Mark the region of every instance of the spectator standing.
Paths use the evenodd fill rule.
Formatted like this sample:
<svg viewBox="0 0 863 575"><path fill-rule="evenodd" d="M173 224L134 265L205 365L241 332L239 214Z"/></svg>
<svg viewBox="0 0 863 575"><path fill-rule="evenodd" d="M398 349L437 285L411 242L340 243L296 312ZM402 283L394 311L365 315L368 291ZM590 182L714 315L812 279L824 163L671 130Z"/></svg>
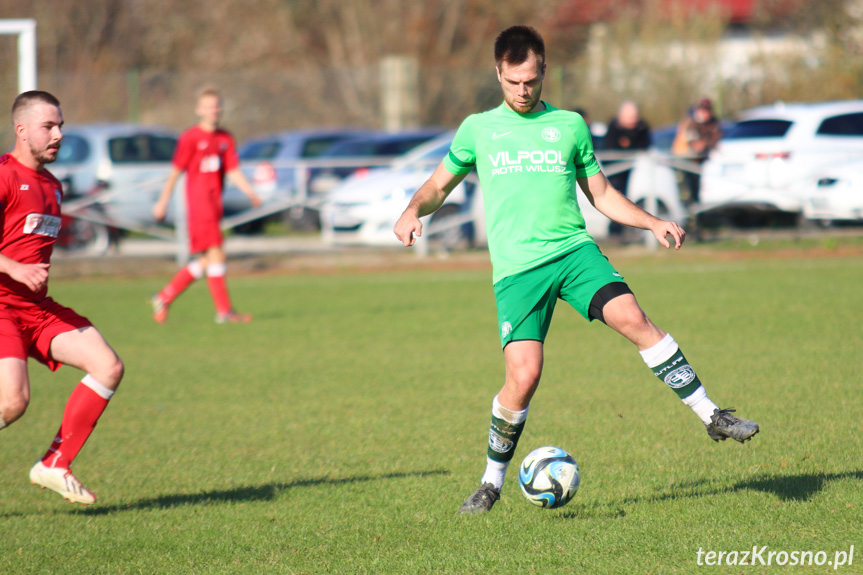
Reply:
<svg viewBox="0 0 863 575"><path fill-rule="evenodd" d="M641 117L638 105L631 101L622 103L616 116L609 121L608 128L604 140L604 149L616 151L632 152L648 149L652 143L650 127ZM607 176L608 180L614 188L627 195L629 177L632 169L627 169L621 172ZM624 229L618 222L611 222L609 229L609 233L614 236L620 235ZM609 160L604 162L607 167L616 161Z"/></svg>
<svg viewBox="0 0 863 575"><path fill-rule="evenodd" d="M709 154L716 146L722 135L720 121L714 114L712 102L707 98L702 98L690 112L679 124L672 148L674 154L688 157L698 164L702 164ZM689 192L688 203L697 203L699 199L700 173L684 172L684 180Z"/></svg>
<svg viewBox="0 0 863 575"><path fill-rule="evenodd" d="M620 107L616 116L609 121L608 128L604 139L605 149L619 151L636 151L648 149L652 144L650 126L641 118L638 106L633 101L626 101ZM626 195L628 181L630 169L608 177L609 181L613 187Z"/></svg>

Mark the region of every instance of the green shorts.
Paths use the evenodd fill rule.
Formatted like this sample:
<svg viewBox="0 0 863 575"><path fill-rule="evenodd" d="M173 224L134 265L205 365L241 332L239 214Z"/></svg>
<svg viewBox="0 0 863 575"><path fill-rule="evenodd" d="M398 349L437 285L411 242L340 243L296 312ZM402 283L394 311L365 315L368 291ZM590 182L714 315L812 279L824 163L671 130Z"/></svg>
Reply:
<svg viewBox="0 0 863 575"><path fill-rule="evenodd" d="M503 278L494 285L498 313L499 333L503 348L511 341L524 340L544 341L548 331L555 306L558 298L568 302L577 312L590 321L589 307L595 294L606 285L616 282L624 282L623 278L612 266L594 242L585 242L577 246L573 251L525 272Z"/></svg>

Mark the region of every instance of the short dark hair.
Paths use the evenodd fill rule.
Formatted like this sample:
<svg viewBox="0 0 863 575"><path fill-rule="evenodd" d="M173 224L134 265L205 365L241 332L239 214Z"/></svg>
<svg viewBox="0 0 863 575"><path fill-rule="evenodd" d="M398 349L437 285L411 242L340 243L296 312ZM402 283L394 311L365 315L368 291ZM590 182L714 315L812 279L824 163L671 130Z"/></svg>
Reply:
<svg viewBox="0 0 863 575"><path fill-rule="evenodd" d="M531 52L535 54L541 66L545 64L545 44L541 35L534 27L523 25L517 25L506 29L499 34L494 43L494 55L496 64L499 68L503 62L513 65L522 64L527 60Z"/></svg>
<svg viewBox="0 0 863 575"><path fill-rule="evenodd" d="M11 116L14 122L16 118L23 110L27 109L33 105L38 103L52 105L60 108L60 101L54 96L47 91L31 90L19 94L14 100L11 112Z"/></svg>

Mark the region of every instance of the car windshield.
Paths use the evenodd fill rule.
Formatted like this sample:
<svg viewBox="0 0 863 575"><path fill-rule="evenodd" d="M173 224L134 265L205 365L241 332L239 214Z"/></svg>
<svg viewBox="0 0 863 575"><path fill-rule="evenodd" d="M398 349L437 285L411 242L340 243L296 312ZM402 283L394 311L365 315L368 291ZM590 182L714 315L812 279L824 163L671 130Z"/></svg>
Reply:
<svg viewBox="0 0 863 575"><path fill-rule="evenodd" d="M377 142L371 141L363 140L361 141L352 141L334 144L322 155L332 157L371 156L378 155L379 146Z"/></svg>
<svg viewBox="0 0 863 575"><path fill-rule="evenodd" d="M334 135L332 136L309 139L305 142L301 155L305 158L312 158L321 156L325 151L335 143L343 139L343 136Z"/></svg>
<svg viewBox="0 0 863 575"><path fill-rule="evenodd" d="M282 147L281 143L276 140L267 140L263 141L250 142L244 145L240 150L238 154L240 160L269 160L276 157Z"/></svg>
<svg viewBox="0 0 863 575"><path fill-rule="evenodd" d="M55 163L60 165L78 163L84 162L88 158L90 151L90 147L86 139L80 136L69 134L65 134Z"/></svg>
<svg viewBox="0 0 863 575"><path fill-rule="evenodd" d="M411 159L401 166L406 169L425 169L433 167L440 163L448 152L453 141L450 138L419 156Z"/></svg>
<svg viewBox="0 0 863 575"><path fill-rule="evenodd" d="M760 119L756 120L747 120L739 122L724 135L722 139L742 139L765 138L776 138L785 136L793 122L787 120L769 119Z"/></svg>
<svg viewBox="0 0 863 575"><path fill-rule="evenodd" d="M429 140L429 136L412 136L387 140L353 140L335 144L326 151L325 156L334 157L342 157L395 156L404 154L421 144Z"/></svg>
<svg viewBox="0 0 863 575"><path fill-rule="evenodd" d="M108 141L109 153L112 162L119 164L126 163L155 163L168 162L172 160L177 141L174 137L145 134L136 134L138 135L113 138Z"/></svg>

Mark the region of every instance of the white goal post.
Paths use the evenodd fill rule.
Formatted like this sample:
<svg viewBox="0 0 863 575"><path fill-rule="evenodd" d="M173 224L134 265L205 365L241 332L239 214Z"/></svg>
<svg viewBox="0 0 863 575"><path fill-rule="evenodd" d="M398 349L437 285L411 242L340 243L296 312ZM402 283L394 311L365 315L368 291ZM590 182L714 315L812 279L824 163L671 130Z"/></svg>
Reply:
<svg viewBox="0 0 863 575"><path fill-rule="evenodd" d="M18 93L37 89L36 24L36 19L0 19L0 35L18 35Z"/></svg>

